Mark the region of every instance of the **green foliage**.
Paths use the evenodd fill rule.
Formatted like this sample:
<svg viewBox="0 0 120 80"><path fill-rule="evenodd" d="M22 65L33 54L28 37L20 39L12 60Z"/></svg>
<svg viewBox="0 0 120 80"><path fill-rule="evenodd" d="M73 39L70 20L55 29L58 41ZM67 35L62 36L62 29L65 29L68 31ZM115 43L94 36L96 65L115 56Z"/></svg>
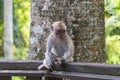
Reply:
<svg viewBox="0 0 120 80"><path fill-rule="evenodd" d="M27 79L23 76L14 76L13 75L12 80L24 80Z"/></svg>
<svg viewBox="0 0 120 80"><path fill-rule="evenodd" d="M22 0L14 0L13 4L14 3L13 7L14 11L13 13L14 15L14 27L13 25L14 29L14 50L15 52L14 59L22 59L22 60L27 58L27 54L29 41L29 37L30 25L30 0L24 0L26 1Z"/></svg>
<svg viewBox="0 0 120 80"><path fill-rule="evenodd" d="M3 56L3 0L0 0L0 56Z"/></svg>
<svg viewBox="0 0 120 80"><path fill-rule="evenodd" d="M106 34L106 49L107 59L107 63L112 64L120 64L119 60L120 62L120 50L119 52L120 48L120 0L105 0L105 20Z"/></svg>
<svg viewBox="0 0 120 80"><path fill-rule="evenodd" d="M14 11L13 9L14 12L13 13L14 17L13 15L14 27L13 25L14 31L14 59L19 59L17 60L23 59L21 60L27 59L27 55L29 40L30 23L30 0L14 0L13 4L14 3L13 7ZM13 77L13 80L25 80L25 77L19 77L15 76L17 77Z"/></svg>
<svg viewBox="0 0 120 80"><path fill-rule="evenodd" d="M120 48L120 36L116 35L117 36L113 36L109 37L109 35L106 39L106 45L107 43L106 47L107 61L107 63L114 64L120 64L120 50L119 52Z"/></svg>

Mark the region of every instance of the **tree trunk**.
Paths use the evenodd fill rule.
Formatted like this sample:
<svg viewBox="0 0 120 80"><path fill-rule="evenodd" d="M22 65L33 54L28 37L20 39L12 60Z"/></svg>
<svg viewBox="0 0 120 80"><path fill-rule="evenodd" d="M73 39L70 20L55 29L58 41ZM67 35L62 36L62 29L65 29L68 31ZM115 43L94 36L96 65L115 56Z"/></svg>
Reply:
<svg viewBox="0 0 120 80"><path fill-rule="evenodd" d="M41 59L41 57L45 51L45 49L46 41L50 31L49 29L51 25L54 21L61 20L65 22L68 28L68 31L74 42L75 48L75 53L74 57L75 61L94 62L105 62L105 57L106 59L105 52L105 36L104 15L104 0L31 0L31 24L30 39L29 54L29 58L32 59Z"/></svg>
<svg viewBox="0 0 120 80"><path fill-rule="evenodd" d="M13 8L12 10L12 3L13 5L12 0L4 0L4 51L5 59L13 59L13 19L12 21L13 15L13 10L12 12Z"/></svg>

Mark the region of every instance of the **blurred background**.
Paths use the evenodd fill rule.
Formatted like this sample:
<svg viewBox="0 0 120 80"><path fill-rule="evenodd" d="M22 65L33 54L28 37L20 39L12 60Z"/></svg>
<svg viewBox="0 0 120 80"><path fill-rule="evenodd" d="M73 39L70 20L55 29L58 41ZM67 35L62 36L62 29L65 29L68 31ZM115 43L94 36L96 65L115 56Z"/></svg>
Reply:
<svg viewBox="0 0 120 80"><path fill-rule="evenodd" d="M30 0L13 0L13 34L14 32L13 36L14 40L13 43L14 41L14 48L13 46L14 50L14 59L17 60L25 60L27 58L27 54L29 41L30 25ZM3 30L4 32L3 27L4 23L3 20L4 22L3 16L4 18L4 8L3 10L4 5L3 7L4 3L3 5L4 0L0 0L0 59L4 59L3 44Z"/></svg>
<svg viewBox="0 0 120 80"><path fill-rule="evenodd" d="M23 60L27 59L27 54L29 42L30 28L30 0L13 0L13 27L14 35L13 33L14 39L14 59L17 60ZM105 0L105 21L106 37L106 51L107 59L106 63L111 64L120 64L120 0ZM4 59L3 44L3 35L4 31L3 27L4 21L3 16L4 18L4 6L3 1L5 0L0 0L0 59L2 60Z"/></svg>

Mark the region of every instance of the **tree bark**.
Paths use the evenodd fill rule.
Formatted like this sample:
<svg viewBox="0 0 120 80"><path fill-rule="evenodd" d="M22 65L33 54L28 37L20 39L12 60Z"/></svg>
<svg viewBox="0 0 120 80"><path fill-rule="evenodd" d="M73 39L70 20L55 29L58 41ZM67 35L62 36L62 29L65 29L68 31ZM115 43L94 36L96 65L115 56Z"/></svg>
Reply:
<svg viewBox="0 0 120 80"><path fill-rule="evenodd" d="M5 59L13 59L13 19L12 21L13 15L13 10L12 7L13 9L12 5L12 3L13 5L12 0L4 0L4 53Z"/></svg>
<svg viewBox="0 0 120 80"><path fill-rule="evenodd" d="M65 22L68 28L68 32L72 38L74 42L75 48L75 53L74 57L75 61L90 62L105 62L106 57L105 54L105 35L104 16L104 0L31 0L31 24L30 39L29 54L29 58L32 59L42 59L41 57L45 51L45 47L47 38L50 32L49 28L54 21L61 20Z"/></svg>

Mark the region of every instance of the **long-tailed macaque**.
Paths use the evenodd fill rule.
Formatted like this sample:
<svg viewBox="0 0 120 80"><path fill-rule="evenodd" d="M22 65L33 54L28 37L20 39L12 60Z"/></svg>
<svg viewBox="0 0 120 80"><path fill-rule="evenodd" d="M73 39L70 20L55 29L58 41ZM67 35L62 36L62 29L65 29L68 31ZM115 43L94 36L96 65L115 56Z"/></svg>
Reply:
<svg viewBox="0 0 120 80"><path fill-rule="evenodd" d="M64 62L72 62L73 60L74 51L74 47L73 42L68 34L66 29L67 29L66 25L61 21L57 21L53 23L51 27L52 31L53 32L49 35L46 46L45 58L43 62L44 63L37 68L40 70L50 70L52 65L57 64L62 64Z"/></svg>

